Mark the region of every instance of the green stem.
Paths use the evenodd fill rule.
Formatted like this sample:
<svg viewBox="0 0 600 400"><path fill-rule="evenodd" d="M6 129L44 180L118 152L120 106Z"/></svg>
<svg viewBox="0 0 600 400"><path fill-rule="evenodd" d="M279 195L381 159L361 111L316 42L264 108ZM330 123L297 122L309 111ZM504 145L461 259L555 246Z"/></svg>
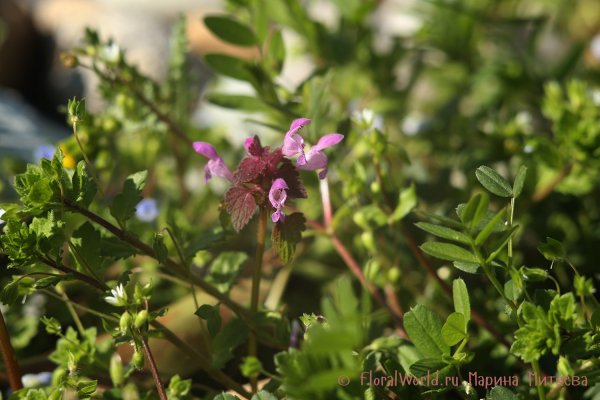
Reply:
<svg viewBox="0 0 600 400"><path fill-rule="evenodd" d="M539 376L541 377L541 370L539 366L539 364L537 360L533 360L531 363L534 371L536 375L536 377ZM546 400L546 396L544 390L544 389L541 385L537 385L537 381L536 383L537 391L538 391L538 395L540 400Z"/></svg>
<svg viewBox="0 0 600 400"><path fill-rule="evenodd" d="M265 206L261 206L260 211L258 225L254 270L253 272L251 302L250 315L254 316L258 310L262 264L266 239L266 231L268 212ZM257 341L256 334L252 332L249 337L248 350L249 357L257 357ZM257 393L257 377L250 378L253 393Z"/></svg>
<svg viewBox="0 0 600 400"><path fill-rule="evenodd" d="M61 285L57 285L56 288L57 292L59 292L69 311L79 331L79 332L83 339L85 336L85 330L81 321L75 310L72 305L67 295L64 291L60 286Z"/></svg>
<svg viewBox="0 0 600 400"><path fill-rule="evenodd" d="M82 305L65 299L61 297L46 289L41 290L49 295L67 303L75 307L83 310L89 313L100 317L109 320L116 322L119 322L119 319L111 315L105 314L86 307Z"/></svg>
<svg viewBox="0 0 600 400"><path fill-rule="evenodd" d="M557 291L557 292L560 296L561 291L560 290L560 286L557 280L549 274L548 275L548 276L554 283L556 287Z"/></svg>
<svg viewBox="0 0 600 400"><path fill-rule="evenodd" d="M511 236L508 241L508 270L511 270L512 266L513 256L513 240L512 236ZM512 229L513 225L514 208L515 202L515 198L511 196L511 201L509 213L508 217L509 223L509 229Z"/></svg>
<svg viewBox="0 0 600 400"><path fill-rule="evenodd" d="M61 192L61 221L65 222L64 202L65 193L63 184L61 180L61 177L57 177L59 178L57 179L60 186Z"/></svg>
<svg viewBox="0 0 600 400"><path fill-rule="evenodd" d="M122 230L125 231L126 229L124 223L117 219L115 215L114 211L112 207L100 185L99 181L91 164L78 137L76 127L77 123L73 121L73 129L75 138L82 153L94 180L96 185L104 200L111 214L115 219L118 223Z"/></svg>
<svg viewBox="0 0 600 400"><path fill-rule="evenodd" d="M81 264L83 264L90 274L99 282L105 286L106 290L110 289L97 275L93 270L74 245L70 239L69 238L68 243L68 244L71 249L79 260Z"/></svg>

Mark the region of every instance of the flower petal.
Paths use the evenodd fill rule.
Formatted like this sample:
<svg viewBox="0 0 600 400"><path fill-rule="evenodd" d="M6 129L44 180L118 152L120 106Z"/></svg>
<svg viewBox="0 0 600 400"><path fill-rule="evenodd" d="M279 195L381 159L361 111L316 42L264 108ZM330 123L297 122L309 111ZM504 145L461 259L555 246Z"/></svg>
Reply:
<svg viewBox="0 0 600 400"><path fill-rule="evenodd" d="M275 223L279 221L284 222L285 220L285 214L279 209L273 213L272 217L272 221Z"/></svg>
<svg viewBox="0 0 600 400"><path fill-rule="evenodd" d="M300 118L293 121L287 134L291 133L295 133L296 132L303 127L308 124L311 123L311 119L304 118Z"/></svg>
<svg viewBox="0 0 600 400"><path fill-rule="evenodd" d="M323 136L316 145L311 148L311 152L313 150L319 151L325 148L338 144L344 137L344 135L338 134L330 134Z"/></svg>
<svg viewBox="0 0 600 400"><path fill-rule="evenodd" d="M249 149L253 142L253 138L251 137L250 137L246 139L244 143L244 146L249 156L250 154L251 156Z"/></svg>
<svg viewBox="0 0 600 400"><path fill-rule="evenodd" d="M325 179L326 176L328 171L328 168L327 167L325 168L321 171L319 173L319 177L321 180Z"/></svg>
<svg viewBox="0 0 600 400"><path fill-rule="evenodd" d="M217 159L209 161L205 168L205 172L207 166L210 174L227 180L233 183L234 178L233 174L225 164L221 157L217 157ZM206 184L206 177L205 182Z"/></svg>
<svg viewBox="0 0 600 400"><path fill-rule="evenodd" d="M298 162L296 165L296 169L301 170L313 171L319 169L327 167L328 160L325 154L321 151L315 150L315 145L309 152L306 156L306 162L303 166Z"/></svg>
<svg viewBox="0 0 600 400"><path fill-rule="evenodd" d="M292 133L288 132L288 133L284 139L282 147L282 154L285 156L290 157L298 153L303 151L305 145L304 140L302 136L296 133Z"/></svg>
<svg viewBox="0 0 600 400"><path fill-rule="evenodd" d="M276 189L288 189L288 187L284 179L280 178L273 183L271 190Z"/></svg>
<svg viewBox="0 0 600 400"><path fill-rule="evenodd" d="M215 159L220 158L214 146L204 142L194 142L193 145L194 150L199 153L207 157L212 160L217 160Z"/></svg>
<svg viewBox="0 0 600 400"><path fill-rule="evenodd" d="M283 179L280 178L275 181L270 190L269 195L269 199L273 207L279 210L280 208L285 206L284 204L287 198L287 194L285 190L289 188Z"/></svg>

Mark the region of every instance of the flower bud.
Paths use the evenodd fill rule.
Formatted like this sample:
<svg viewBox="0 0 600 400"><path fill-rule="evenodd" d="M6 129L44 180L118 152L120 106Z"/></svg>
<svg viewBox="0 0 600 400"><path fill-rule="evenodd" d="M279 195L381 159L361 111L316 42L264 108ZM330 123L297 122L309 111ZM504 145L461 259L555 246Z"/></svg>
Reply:
<svg viewBox="0 0 600 400"><path fill-rule="evenodd" d="M132 322L132 317L130 313L128 312L124 312L126 313L123 313L120 319L120 327L123 335L125 335L129 329L130 326Z"/></svg>
<svg viewBox="0 0 600 400"><path fill-rule="evenodd" d="M60 58L64 66L68 68L74 68L78 66L79 65L78 58L75 56L71 54L65 53L61 53Z"/></svg>
<svg viewBox="0 0 600 400"><path fill-rule="evenodd" d="M364 231L361 236L361 239L363 244L367 249L373 253L377 253L377 248L374 236L372 231Z"/></svg>
<svg viewBox="0 0 600 400"><path fill-rule="evenodd" d="M135 323L134 325L136 329L141 327L144 323L145 324L148 318L148 312L145 310L141 310L137 315L135 319Z"/></svg>
<svg viewBox="0 0 600 400"><path fill-rule="evenodd" d="M537 282L546 280L548 277L548 272L538 268L528 268L523 266L520 270L520 272L524 279L528 282Z"/></svg>
<svg viewBox="0 0 600 400"><path fill-rule="evenodd" d="M249 356L243 360L243 364L240 367L243 376L248 377L256 377L261 373L262 369L262 365L259 359L255 357Z"/></svg>
<svg viewBox="0 0 600 400"><path fill-rule="evenodd" d="M111 379L114 386L120 386L124 381L124 370L121 358L118 353L114 353L110 360L110 366L109 370Z"/></svg>
<svg viewBox="0 0 600 400"><path fill-rule="evenodd" d="M135 352L132 358L134 365L138 370L143 370L145 362L145 358L142 352L138 351L139 352Z"/></svg>
<svg viewBox="0 0 600 400"><path fill-rule="evenodd" d="M392 267L388 272L388 280L392 283L397 283L399 280L401 276L401 272L399 268L397 267Z"/></svg>

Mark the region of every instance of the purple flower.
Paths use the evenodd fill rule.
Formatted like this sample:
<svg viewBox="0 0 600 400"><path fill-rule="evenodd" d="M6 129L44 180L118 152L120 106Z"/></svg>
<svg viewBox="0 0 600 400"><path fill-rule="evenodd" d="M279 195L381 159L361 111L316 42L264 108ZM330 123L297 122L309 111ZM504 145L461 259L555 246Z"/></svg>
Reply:
<svg viewBox="0 0 600 400"><path fill-rule="evenodd" d="M49 144L45 144L39 146L34 149L34 156L36 161L38 162L43 158L47 159L48 160L52 160L56 151L56 150L55 146Z"/></svg>
<svg viewBox="0 0 600 400"><path fill-rule="evenodd" d="M210 181L213 175L227 180L233 183L233 174L226 165L213 146L207 143L201 142L195 142L193 145L195 151L209 158L210 160L204 168L205 174L205 186Z"/></svg>
<svg viewBox="0 0 600 400"><path fill-rule="evenodd" d="M344 137L342 134L330 134L322 137L317 144L318 145L313 146L306 156L306 160L304 164L297 163L296 168L299 170L313 171L318 169L325 168L319 174L320 179L324 179L328 171L328 160L325 154L321 150L339 143Z"/></svg>
<svg viewBox="0 0 600 400"><path fill-rule="evenodd" d="M281 210L281 208L286 206L284 204L287 197L285 189L289 189L286 183L283 179L279 178L273 184L270 190L269 195L269 199L272 205L276 210L272 216L273 223L278 221L285 222L285 215Z"/></svg>
<svg viewBox="0 0 600 400"><path fill-rule="evenodd" d="M310 119L302 118L294 121L291 125L290 129L285 136L282 148L282 155L289 157L293 156L296 154L301 153L297 162L300 166L306 164L306 158L304 153L304 149L305 145L303 137L297 133L301 129L312 121Z"/></svg>
<svg viewBox="0 0 600 400"><path fill-rule="evenodd" d="M151 198L141 200L136 207L136 215L139 220L146 222L151 222L157 218L158 214L158 210L157 205L155 200Z"/></svg>

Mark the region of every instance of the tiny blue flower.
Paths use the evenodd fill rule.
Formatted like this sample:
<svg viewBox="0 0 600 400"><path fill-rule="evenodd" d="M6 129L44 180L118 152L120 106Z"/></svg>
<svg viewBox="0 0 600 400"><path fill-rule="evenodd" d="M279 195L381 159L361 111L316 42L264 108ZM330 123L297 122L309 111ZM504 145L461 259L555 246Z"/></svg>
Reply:
<svg viewBox="0 0 600 400"><path fill-rule="evenodd" d="M42 372L38 374L26 374L22 376L22 383L25 388L37 387L51 385L53 373L49 372Z"/></svg>
<svg viewBox="0 0 600 400"><path fill-rule="evenodd" d="M136 207L136 215L139 220L146 222L151 222L157 218L158 214L158 210L156 200L149 198L147 199L143 199Z"/></svg>
<svg viewBox="0 0 600 400"><path fill-rule="evenodd" d="M34 150L34 157L37 162L38 162L43 158L47 159L48 160L52 160L56 151L56 150L55 146L49 144L45 144L37 147Z"/></svg>

